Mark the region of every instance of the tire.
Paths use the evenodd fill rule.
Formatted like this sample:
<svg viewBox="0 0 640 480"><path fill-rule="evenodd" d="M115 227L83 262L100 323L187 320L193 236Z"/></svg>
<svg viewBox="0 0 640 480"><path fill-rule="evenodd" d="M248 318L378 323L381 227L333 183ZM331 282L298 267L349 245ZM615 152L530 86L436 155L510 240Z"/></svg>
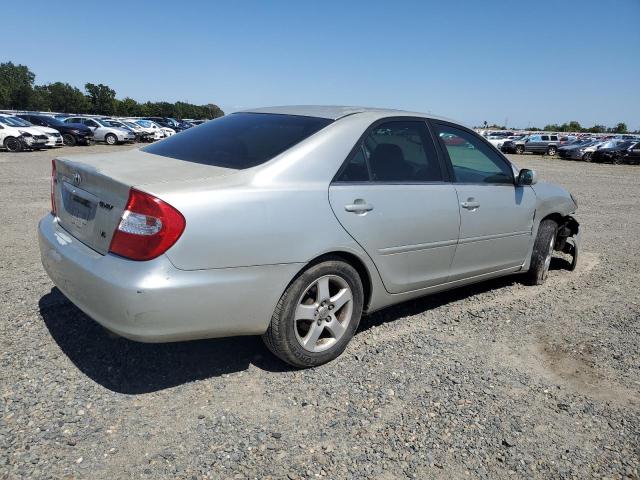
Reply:
<svg viewBox="0 0 640 480"><path fill-rule="evenodd" d="M78 143L76 139L72 134L66 133L67 134L63 134L63 142L65 146L74 146Z"/></svg>
<svg viewBox="0 0 640 480"><path fill-rule="evenodd" d="M553 146L549 146L546 151L547 155L552 156L556 154L557 152L557 147Z"/></svg>
<svg viewBox="0 0 640 480"><path fill-rule="evenodd" d="M517 145L515 149L515 153L521 155L525 153L525 150L523 145Z"/></svg>
<svg viewBox="0 0 640 480"><path fill-rule="evenodd" d="M10 152L19 152L23 150L23 146L22 142L18 139L14 137L8 137L4 139L3 145L6 150Z"/></svg>
<svg viewBox="0 0 640 480"><path fill-rule="evenodd" d="M269 326L262 338L269 350L275 355L291 365L301 368L315 367L333 360L343 352L358 328L362 312L364 299L363 286L359 274L351 265L337 258L329 258L324 261L311 266L297 276L285 290L276 307Z"/></svg>
<svg viewBox="0 0 640 480"><path fill-rule="evenodd" d="M113 134L110 133L105 136L105 143L109 145L116 145L118 142L117 136L114 134Z"/></svg>
<svg viewBox="0 0 640 480"><path fill-rule="evenodd" d="M534 245L528 276L529 283L533 285L540 285L544 283L547 277L552 256L555 244L558 226L555 221L549 219L541 221L538 232Z"/></svg>
<svg viewBox="0 0 640 480"><path fill-rule="evenodd" d="M591 152L587 152L583 154L582 160L586 162L590 162L592 161L592 157L593 153Z"/></svg>

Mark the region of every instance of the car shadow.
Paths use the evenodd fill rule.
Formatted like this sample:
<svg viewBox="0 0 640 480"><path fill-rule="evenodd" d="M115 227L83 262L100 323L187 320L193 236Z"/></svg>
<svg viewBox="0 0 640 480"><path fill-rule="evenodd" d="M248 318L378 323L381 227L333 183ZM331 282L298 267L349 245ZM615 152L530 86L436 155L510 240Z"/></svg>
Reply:
<svg viewBox="0 0 640 480"><path fill-rule="evenodd" d="M292 368L271 354L258 336L250 336L156 344L135 342L113 334L91 319L67 299L56 287L38 301L40 313L53 339L78 369L97 383L112 391L127 394L142 394L165 389L193 381L246 370L252 364L261 369L273 372L288 371Z"/></svg>
<svg viewBox="0 0 640 480"><path fill-rule="evenodd" d="M459 287L450 290L414 299L382 309L362 318L359 328L358 333L365 331L382 324L417 314L490 291L500 289L518 283L526 283L526 278L521 274L514 274ZM553 257L549 269L553 271L570 269L570 262L563 258Z"/></svg>
<svg viewBox="0 0 640 480"><path fill-rule="evenodd" d="M295 369L271 354L258 336L235 337L170 343L150 344L131 341L111 333L87 316L54 287L51 291L40 299L39 308L41 316L53 339L76 367L95 382L114 392L134 395L148 393L169 388L193 381L246 370L251 365L268 372L285 372ZM361 333L381 324L416 314L492 290L496 290L522 281L522 276L515 275L496 279L409 301L380 310L362 318L357 334ZM555 270L565 268L567 262L554 258L550 269Z"/></svg>

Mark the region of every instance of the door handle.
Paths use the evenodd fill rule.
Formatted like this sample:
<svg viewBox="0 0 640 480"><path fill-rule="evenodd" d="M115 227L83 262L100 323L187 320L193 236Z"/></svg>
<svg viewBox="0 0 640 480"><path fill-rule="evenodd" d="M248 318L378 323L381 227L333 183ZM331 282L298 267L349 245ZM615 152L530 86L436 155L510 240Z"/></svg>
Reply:
<svg viewBox="0 0 640 480"><path fill-rule="evenodd" d="M374 209L373 205L366 203L366 201L361 199L356 199L353 204L344 205L345 211L354 213L359 214L363 214L370 211Z"/></svg>
<svg viewBox="0 0 640 480"><path fill-rule="evenodd" d="M469 200L460 203L461 206L466 209L470 210L474 210L480 207L480 203L472 198L467 199Z"/></svg>

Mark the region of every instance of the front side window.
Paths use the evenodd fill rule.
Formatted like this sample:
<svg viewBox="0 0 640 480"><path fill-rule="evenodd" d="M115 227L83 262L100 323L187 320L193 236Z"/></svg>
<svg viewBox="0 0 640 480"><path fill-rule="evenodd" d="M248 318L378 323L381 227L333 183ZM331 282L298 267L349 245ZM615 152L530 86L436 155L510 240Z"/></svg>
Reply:
<svg viewBox="0 0 640 480"><path fill-rule="evenodd" d="M436 124L435 128L443 146L447 152L453 168L456 183L514 184L513 173L511 168L491 146L486 144L481 138L467 131L446 124Z"/></svg>
<svg viewBox="0 0 640 480"><path fill-rule="evenodd" d="M90 127L98 127L101 125L95 121L88 119L84 119L84 124Z"/></svg>
<svg viewBox="0 0 640 480"><path fill-rule="evenodd" d="M245 113L235 113L208 122L201 128L186 130L179 135L172 136L163 141L141 149L149 153L191 162L234 169L243 169L253 167L264 163L297 144L332 123L330 119L304 116L275 114Z"/></svg>
<svg viewBox="0 0 640 480"><path fill-rule="evenodd" d="M378 125L371 130L353 153L336 181L409 182L438 182L443 180L443 176L434 146L431 140L425 123L421 121L390 121Z"/></svg>

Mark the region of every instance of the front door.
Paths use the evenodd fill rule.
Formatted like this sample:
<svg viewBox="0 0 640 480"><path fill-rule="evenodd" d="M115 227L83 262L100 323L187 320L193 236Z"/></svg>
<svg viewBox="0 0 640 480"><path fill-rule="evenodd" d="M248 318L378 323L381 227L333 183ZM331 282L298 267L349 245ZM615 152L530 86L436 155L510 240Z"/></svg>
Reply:
<svg viewBox="0 0 640 480"><path fill-rule="evenodd" d="M375 263L387 290L392 293L400 293L446 282L455 251L459 229L459 217L458 200L454 186L447 182L432 140L424 120L403 118L374 124L356 147L330 187L329 196L332 209L342 226L363 248Z"/></svg>
<svg viewBox="0 0 640 480"><path fill-rule="evenodd" d="M459 239L451 270L450 280L452 281L507 269L516 268L524 263L532 240L532 232L536 201L535 193L530 186L516 186L513 169L509 162L490 145L472 131L460 128L444 122L436 122L433 127L438 134L441 148L448 156L453 173L454 183L458 198L461 223Z"/></svg>

